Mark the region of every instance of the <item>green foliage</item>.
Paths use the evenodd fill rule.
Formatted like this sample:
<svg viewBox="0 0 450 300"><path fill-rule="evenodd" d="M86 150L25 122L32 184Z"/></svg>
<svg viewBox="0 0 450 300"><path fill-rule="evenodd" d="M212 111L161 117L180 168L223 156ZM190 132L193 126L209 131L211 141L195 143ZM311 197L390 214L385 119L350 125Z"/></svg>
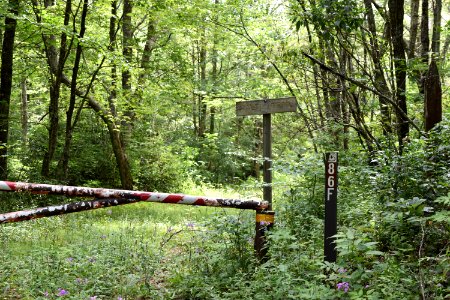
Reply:
<svg viewBox="0 0 450 300"><path fill-rule="evenodd" d="M419 197L404 200L400 198L387 202L387 195L380 192L368 195L367 190L385 191L388 183L379 180L377 176L395 176L381 165L375 167L366 165L366 160L351 153L340 153L339 231L337 237L338 262L334 264L323 262L323 215L321 211L323 195L323 168L322 157L318 155L305 155L286 158L275 165L277 177L286 184L276 189L276 225L269 235L269 260L262 264L255 259L253 253L254 212L218 209L206 219L195 218L196 208L189 209L183 214L182 209L167 211L172 207L152 206L155 210L144 209L144 203L133 209L118 207L111 211L86 212L72 217L55 218L2 227L1 238L9 250L5 255L16 258L16 263L4 269L15 275L2 275L6 294L12 291L25 298L39 297L46 290L56 293L58 288L65 288L79 297L98 295L106 299L118 295L130 297L159 297L165 299L394 299L402 298L412 299L424 294L429 298L442 299L448 292L449 253L445 244L448 239L448 221L442 219L440 214L424 210L429 204L427 200ZM441 214L447 213L449 195L445 194L433 200ZM25 271L32 274L32 281L26 281L31 288L24 290L17 284L25 275ZM81 232L71 236L71 244L66 241L66 232ZM120 283L121 289L108 283L111 278ZM108 237L94 243L88 242L104 235ZM77 278L87 278L86 283L78 284ZM69 265L67 256L74 259ZM97 259L93 262L88 260L93 257ZM16 268L23 271L11 272ZM192 155L187 149L185 155Z"/></svg>
<svg viewBox="0 0 450 300"><path fill-rule="evenodd" d="M270 234L270 260L261 266L254 258L252 254L253 238L253 222L248 214L240 215L218 215L207 223L209 230L199 237L204 245L201 249L190 250L193 254L188 266L179 270L177 276L172 279L172 288L176 290L180 298L187 299L297 299L318 299L329 298L335 293L321 283L319 256L314 255L312 250L308 250L307 243L302 244L286 229L278 229Z"/></svg>
<svg viewBox="0 0 450 300"><path fill-rule="evenodd" d="M223 211L212 216L197 228L205 228L199 231L192 239L190 243L186 245L187 249L185 251L190 253L188 260L182 264L184 267L178 269L175 276L171 279L171 286L182 299L202 299L221 298L228 292L234 290L238 284L246 282L245 278L251 271L254 264L254 259L252 253L252 232L249 219L252 215L246 212L238 214L223 214Z"/></svg>
<svg viewBox="0 0 450 300"><path fill-rule="evenodd" d="M175 249L168 251L164 248L172 232L178 232L175 245L189 242L191 228L186 225L187 220L202 220L207 213L204 209L188 209L177 206L162 207L158 205L138 204L127 206L43 219L15 224L3 224L0 228L1 253L0 284L0 295L6 299L59 299L60 288L69 293L61 298L72 299L89 299L95 295L99 299L118 299L161 298L170 292L165 291L165 283L168 272L177 265L179 253Z"/></svg>
<svg viewBox="0 0 450 300"><path fill-rule="evenodd" d="M300 7L298 8L297 15L293 21L298 31L302 25L303 26L313 25L317 33L327 40L331 40L335 39L335 32L342 34L348 34L359 28L363 24L363 19L361 14L362 10L358 1L344 1L322 0L317 2L311 2L310 7L304 10ZM305 8L305 4L301 0L301 5Z"/></svg>
<svg viewBox="0 0 450 300"><path fill-rule="evenodd" d="M300 157L294 156L288 157L284 160L280 160L275 163L274 168L277 172L275 178L282 177L281 182L286 186L282 186L283 193L275 197L275 202L277 214L277 219L282 220L284 226L291 229L293 234L299 240L306 240L311 243L318 245L321 241L321 233L320 229L322 225L324 204L323 206L323 187L320 185L324 177L323 164L320 157L308 155ZM296 230L296 228L302 228L302 230Z"/></svg>
<svg viewBox="0 0 450 300"><path fill-rule="evenodd" d="M141 190L151 191L172 192L180 192L184 187L184 183L188 177L189 173L189 160L182 154L188 152L184 148L175 149L171 146L165 145L161 139L155 137L150 141L140 143L136 145L135 153L136 157L133 157L134 164L133 169L135 173L136 187Z"/></svg>
<svg viewBox="0 0 450 300"><path fill-rule="evenodd" d="M347 229L346 233L341 232L336 235L336 248L339 254L342 258L351 263L347 266L353 268L363 265L370 265L370 264L376 256L382 256L383 252L376 250L378 242L371 241L368 234L360 233L356 233L356 231L352 229Z"/></svg>
<svg viewBox="0 0 450 300"><path fill-rule="evenodd" d="M232 183L244 178L251 173L251 161L248 157L247 153L244 149L244 147L237 144L228 138L222 137L217 134L206 134L204 138L201 139L198 153L196 160L198 176L206 181L218 184L221 183Z"/></svg>
<svg viewBox="0 0 450 300"><path fill-rule="evenodd" d="M426 234L424 252L429 253L434 253L446 245L442 241L443 235L449 228L447 222L441 221L448 213L448 205L445 205L445 200L450 183L448 175L449 163L449 157L448 146L450 142L446 133L448 127L447 121L443 121L441 125L426 138L413 140L408 144L404 155L400 156L385 151L380 153L379 163L374 174L372 187L377 194L377 200L381 210L376 231L382 246L386 249L408 253L412 254L419 246L423 224L429 220L438 222L425 227Z"/></svg>
<svg viewBox="0 0 450 300"><path fill-rule="evenodd" d="M38 299L47 291L55 298L59 287L70 292L66 298L83 299L96 295L100 298L233 299L390 299L443 298L449 294L449 211L450 127L447 119L426 137L417 137L413 131L400 156L395 148L393 133L386 137L380 129L380 104L376 95L347 84L321 69L312 69L300 52L310 51L326 64L363 84L377 84L372 64L369 55L378 52L387 82L396 82L389 70L392 61L387 46L390 39L380 35L385 30L380 11L376 13L378 37L368 33L361 1L290 1L289 7L279 1L181 1L133 2L133 59L125 60L121 43L109 44L110 1L99 0L90 4L85 39L78 41L79 15L72 14L69 29L62 24L63 1L48 9L39 8L35 11L29 2L24 2L18 24L9 149L10 180L57 183L55 176L63 146L65 113L68 107L69 87L61 87L58 142L50 178L41 178L42 158L48 146L48 113L49 75L42 37L52 35L51 46L59 47L61 32L67 33L68 42L81 43L84 52L77 87L84 92L101 61L105 59L88 94L105 110L95 114L80 96L76 104L81 116L74 129L68 177L64 183L105 187L119 187L118 170L105 120L114 122L116 132L121 130L136 189L179 193L194 182L201 187L233 185L239 195L261 195L261 182L248 176L256 175L251 162L260 162L258 118L235 118L234 103L240 100L296 95L301 113L273 117L274 179L276 225L269 235L269 260L262 265L253 258L253 213L219 210L205 222L199 215L204 210L163 208L149 209L143 205L10 225L0 226L1 255L0 294L5 299ZM320 152L324 149L340 150L344 138L348 139L349 150L340 151L337 249L340 257L336 264L323 263L323 164ZM0 210L4 212L71 200L58 197L1 194ZM25 79L28 84L28 135L24 136L21 120L19 82ZM408 86L408 113L416 125L422 112L422 95ZM131 90L120 88L120 78L125 70L131 73ZM423 65L412 59L407 64L409 75L425 70ZM324 96L341 101L339 111L332 111ZM64 71L68 79L75 55L70 51ZM213 121L214 129L198 132L200 115L206 125ZM344 114L349 108L352 118L335 120L329 113ZM117 13L117 41L121 40L121 7ZM364 139L370 139L375 151L369 153ZM442 78L446 78L446 62L442 62ZM380 49L371 49L374 40L379 41ZM143 53L147 42L152 46L151 52ZM149 25L153 25L153 35L147 38ZM35 12L42 13L42 21L36 20ZM348 133L341 133L344 124L350 128ZM149 54L149 62L143 63L144 54ZM114 81L118 94L113 97Z"/></svg>
<svg viewBox="0 0 450 300"><path fill-rule="evenodd" d="M450 193L445 196L441 196L436 199L435 203L443 207L444 209L438 211L429 218L433 221L447 223L446 225L450 225Z"/></svg>

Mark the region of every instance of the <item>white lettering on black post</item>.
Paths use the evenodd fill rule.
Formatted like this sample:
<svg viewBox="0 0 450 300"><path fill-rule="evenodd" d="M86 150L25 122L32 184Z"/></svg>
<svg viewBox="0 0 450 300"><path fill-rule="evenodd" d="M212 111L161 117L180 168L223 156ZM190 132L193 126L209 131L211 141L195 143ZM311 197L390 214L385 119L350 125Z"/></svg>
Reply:
<svg viewBox="0 0 450 300"><path fill-rule="evenodd" d="M338 153L336 152L325 153L325 206L324 251L325 260L329 262L336 262L337 253L335 249L335 242L333 236L337 234L337 198L338 176Z"/></svg>
<svg viewBox="0 0 450 300"><path fill-rule="evenodd" d="M330 201L333 196L335 193L336 185L335 187L336 179L335 181L336 171L336 153L331 153L327 161L328 166L327 167L327 179L326 184L327 182L327 194L326 192L327 197L327 201Z"/></svg>

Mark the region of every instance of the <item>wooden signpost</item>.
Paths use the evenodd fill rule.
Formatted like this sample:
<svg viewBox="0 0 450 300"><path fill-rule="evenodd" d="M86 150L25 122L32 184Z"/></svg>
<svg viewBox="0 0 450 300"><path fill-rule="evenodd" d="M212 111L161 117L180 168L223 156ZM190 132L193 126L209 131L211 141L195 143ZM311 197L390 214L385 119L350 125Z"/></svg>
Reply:
<svg viewBox="0 0 450 300"><path fill-rule="evenodd" d="M263 200L268 202L268 206L267 210L256 212L256 232L254 248L257 254L260 259L265 259L267 252L265 237L265 232L273 226L274 222L274 213L272 210L272 144L271 121L271 113L290 112L296 112L297 108L297 102L295 97L290 97L286 98L270 99L236 102L236 116L263 115L263 179L264 183L263 190Z"/></svg>
<svg viewBox="0 0 450 300"><path fill-rule="evenodd" d="M296 112L297 108L297 103L295 97L288 97L286 98L271 99L261 100L255 100L239 102L236 103L236 116L260 115L276 113L283 112Z"/></svg>
<svg viewBox="0 0 450 300"><path fill-rule="evenodd" d="M329 152L325 154L325 209L324 232L324 255L325 261L332 262L336 262L337 254L335 247L335 239L333 236L337 234L337 198L338 176L338 152Z"/></svg>

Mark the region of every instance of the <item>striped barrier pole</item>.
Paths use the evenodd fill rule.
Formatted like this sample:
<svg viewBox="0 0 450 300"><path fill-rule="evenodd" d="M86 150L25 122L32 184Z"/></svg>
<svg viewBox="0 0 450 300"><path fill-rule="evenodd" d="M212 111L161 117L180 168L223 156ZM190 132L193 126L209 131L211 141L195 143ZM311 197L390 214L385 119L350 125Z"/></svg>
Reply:
<svg viewBox="0 0 450 300"><path fill-rule="evenodd" d="M11 192L29 192L33 194L62 195L70 197L93 197L97 199L90 201L83 201L60 205L0 214L0 223L16 222L26 220L81 211L94 209L104 207L120 205L138 202L153 202L179 204L203 206L226 207L244 209L251 209L259 211L264 210L268 207L268 202L257 200L228 199L222 198L215 198L177 194L111 189L55 185L19 182L0 181L0 191Z"/></svg>
<svg viewBox="0 0 450 300"><path fill-rule="evenodd" d="M34 219L78 212L86 210L90 210L107 207L120 205L134 203L138 200L126 199L95 199L97 200L75 202L66 204L43 207L0 214L0 224L5 223L10 223L24 221Z"/></svg>

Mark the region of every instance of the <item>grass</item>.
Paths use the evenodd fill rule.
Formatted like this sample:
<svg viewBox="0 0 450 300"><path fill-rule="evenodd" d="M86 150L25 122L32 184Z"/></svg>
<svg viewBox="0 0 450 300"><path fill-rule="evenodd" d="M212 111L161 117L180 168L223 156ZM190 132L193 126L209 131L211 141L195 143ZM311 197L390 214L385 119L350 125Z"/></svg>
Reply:
<svg viewBox="0 0 450 300"><path fill-rule="evenodd" d="M222 213L224 209L148 203L139 203L123 206L35 220L19 223L0 225L0 299L171 299L171 293L166 287L166 281L177 269L177 265L182 261L188 259L199 240L197 234L204 229L197 225L213 214Z"/></svg>

